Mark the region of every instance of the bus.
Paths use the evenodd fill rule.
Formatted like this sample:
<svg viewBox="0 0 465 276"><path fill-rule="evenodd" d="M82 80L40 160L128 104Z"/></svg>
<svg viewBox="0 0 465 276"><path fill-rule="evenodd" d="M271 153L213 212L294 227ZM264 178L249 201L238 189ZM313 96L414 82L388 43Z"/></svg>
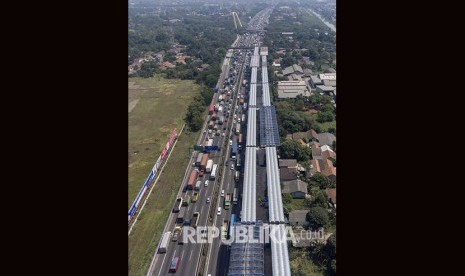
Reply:
<svg viewBox="0 0 465 276"><path fill-rule="evenodd" d="M217 164L214 164L210 175L210 180L214 180L216 176L217 166Z"/></svg>
<svg viewBox="0 0 465 276"><path fill-rule="evenodd" d="M237 158L237 163L236 165L239 169L241 166L241 160L239 155Z"/></svg>
<svg viewBox="0 0 465 276"><path fill-rule="evenodd" d="M239 136L238 141L239 147L241 147L242 143L242 136L243 138L242 132Z"/></svg>
<svg viewBox="0 0 465 276"><path fill-rule="evenodd" d="M233 197L233 204L237 204L238 202L238 189L236 188L234 188Z"/></svg>
<svg viewBox="0 0 465 276"><path fill-rule="evenodd" d="M163 236L161 240L160 246L158 252L161 253L166 253L169 242L171 237L171 233L172 232L168 231Z"/></svg>

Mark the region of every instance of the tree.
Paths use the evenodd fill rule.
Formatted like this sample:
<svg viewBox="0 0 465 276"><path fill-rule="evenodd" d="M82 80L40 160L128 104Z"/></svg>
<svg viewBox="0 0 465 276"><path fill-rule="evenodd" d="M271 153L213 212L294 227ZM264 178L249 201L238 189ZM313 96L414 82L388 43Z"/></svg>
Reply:
<svg viewBox="0 0 465 276"><path fill-rule="evenodd" d="M328 239L324 249L325 254L328 260L330 260L336 258L336 233L333 233Z"/></svg>
<svg viewBox="0 0 465 276"><path fill-rule="evenodd" d="M317 230L322 227L328 224L329 220L328 211L324 208L317 206L316 207L312 207L307 214L307 219L310 223L310 228L313 230Z"/></svg>
<svg viewBox="0 0 465 276"><path fill-rule="evenodd" d="M328 122L330 122L334 120L334 116L333 112L329 111L325 111L323 112L319 112L317 115L317 121L321 123Z"/></svg>
<svg viewBox="0 0 465 276"><path fill-rule="evenodd" d="M330 263L329 268L328 266L328 271L330 276L335 276L336 274L336 259L333 259Z"/></svg>
<svg viewBox="0 0 465 276"><path fill-rule="evenodd" d="M287 194L283 194L283 202L284 204L288 204L292 202L292 196L290 194L286 193Z"/></svg>
<svg viewBox="0 0 465 276"><path fill-rule="evenodd" d="M299 161L306 161L308 160L310 156L311 150L310 148L305 146L301 146L301 144L296 141L292 140L286 140L280 145L280 149L281 157L283 158L296 159Z"/></svg>
<svg viewBox="0 0 465 276"><path fill-rule="evenodd" d="M313 201L312 206L317 206L325 208L329 207L328 206L328 199L326 194L321 190L319 190L316 194L315 200Z"/></svg>
<svg viewBox="0 0 465 276"><path fill-rule="evenodd" d="M310 185L319 187L320 189L324 189L328 188L331 184L331 180L325 175L319 172L317 172L311 177L310 181Z"/></svg>

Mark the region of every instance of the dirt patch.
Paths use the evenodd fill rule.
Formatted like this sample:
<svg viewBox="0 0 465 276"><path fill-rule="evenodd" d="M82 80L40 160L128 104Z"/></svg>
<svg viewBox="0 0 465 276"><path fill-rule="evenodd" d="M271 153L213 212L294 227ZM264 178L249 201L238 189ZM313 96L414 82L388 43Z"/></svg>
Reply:
<svg viewBox="0 0 465 276"><path fill-rule="evenodd" d="M310 109L304 112L310 114L315 114L319 112L318 110L314 109Z"/></svg>
<svg viewBox="0 0 465 276"><path fill-rule="evenodd" d="M128 89L131 90L136 89L140 89L140 85L136 85L135 82L128 82Z"/></svg>
<svg viewBox="0 0 465 276"><path fill-rule="evenodd" d="M129 114L135 107L139 101L139 98L134 100L130 102L129 101L128 112Z"/></svg>

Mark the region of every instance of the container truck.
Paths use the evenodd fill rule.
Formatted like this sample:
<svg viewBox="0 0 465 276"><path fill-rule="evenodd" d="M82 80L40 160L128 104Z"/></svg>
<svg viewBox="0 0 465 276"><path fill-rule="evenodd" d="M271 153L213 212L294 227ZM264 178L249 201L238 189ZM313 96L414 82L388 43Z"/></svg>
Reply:
<svg viewBox="0 0 465 276"><path fill-rule="evenodd" d="M228 192L225 196L224 205L224 209L226 209L226 210L230 208L231 202L231 194L229 193Z"/></svg>
<svg viewBox="0 0 465 276"><path fill-rule="evenodd" d="M238 147L241 148L242 144L243 134L241 134L243 133L239 134L238 143Z"/></svg>
<svg viewBox="0 0 465 276"><path fill-rule="evenodd" d="M207 153L203 154L203 155L200 166L201 169L205 169L209 158L209 155L210 154ZM214 141L212 140L214 139L210 139L209 141L210 143L210 140Z"/></svg>
<svg viewBox="0 0 465 276"><path fill-rule="evenodd" d="M191 226L195 228L197 228L197 224L199 217L200 213L199 212L195 212L193 215L191 222Z"/></svg>
<svg viewBox="0 0 465 276"><path fill-rule="evenodd" d="M164 234L161 240L160 246L158 252L161 253L166 253L170 238L172 233L169 231L165 233Z"/></svg>
<svg viewBox="0 0 465 276"><path fill-rule="evenodd" d="M195 170L194 169L191 173L187 186L188 189L192 190L194 187L195 182L197 178L197 173L199 173Z"/></svg>
<svg viewBox="0 0 465 276"><path fill-rule="evenodd" d="M176 242L177 241L182 230L183 229L179 226L176 226L174 229L172 239L173 242Z"/></svg>
<svg viewBox="0 0 465 276"><path fill-rule="evenodd" d="M201 182L199 179L196 183L195 188L196 191L200 190Z"/></svg>
<svg viewBox="0 0 465 276"><path fill-rule="evenodd" d="M218 124L221 125L224 123L224 117L222 114L219 118Z"/></svg>
<svg viewBox="0 0 465 276"><path fill-rule="evenodd" d="M196 160L195 166L200 166L203 156L203 153L199 153Z"/></svg>
<svg viewBox="0 0 465 276"><path fill-rule="evenodd" d="M237 123L236 128L236 135L239 135L240 134L240 130L241 126L240 123Z"/></svg>
<svg viewBox="0 0 465 276"><path fill-rule="evenodd" d="M231 155L232 159L234 160L236 159L237 151L237 143L234 143L232 148Z"/></svg>
<svg viewBox="0 0 465 276"><path fill-rule="evenodd" d="M190 195L186 195L182 202L182 206L188 206L190 202Z"/></svg>
<svg viewBox="0 0 465 276"><path fill-rule="evenodd" d="M210 180L214 180L216 178L217 164L214 164L212 168L212 170L210 176Z"/></svg>
<svg viewBox="0 0 465 276"><path fill-rule="evenodd" d="M173 210L173 212L179 212L180 208L182 207L183 199L179 197L176 200Z"/></svg>
<svg viewBox="0 0 465 276"><path fill-rule="evenodd" d="M178 223L183 223L187 208L181 208L178 214L176 221Z"/></svg>
<svg viewBox="0 0 465 276"><path fill-rule="evenodd" d="M207 163L206 169L206 173L211 173L212 168L213 164L213 160L211 159L209 159Z"/></svg>

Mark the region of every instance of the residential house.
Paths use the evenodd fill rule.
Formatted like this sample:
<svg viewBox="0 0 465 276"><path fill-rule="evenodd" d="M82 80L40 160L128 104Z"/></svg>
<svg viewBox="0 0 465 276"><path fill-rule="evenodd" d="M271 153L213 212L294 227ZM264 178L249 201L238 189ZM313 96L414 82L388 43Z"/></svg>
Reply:
<svg viewBox="0 0 465 276"><path fill-rule="evenodd" d="M336 169L333 165L332 161L328 159L313 159L312 162L313 168L313 172L316 173L318 172L323 174L327 176L328 178L334 182L336 182Z"/></svg>
<svg viewBox="0 0 465 276"><path fill-rule="evenodd" d="M327 145L331 147L332 147L333 141L336 141L336 138L334 134L330 133L322 133L318 134L318 141L320 145Z"/></svg>
<svg viewBox="0 0 465 276"><path fill-rule="evenodd" d="M336 80L330 80L326 79L322 81L324 86L329 86L336 87Z"/></svg>
<svg viewBox="0 0 465 276"><path fill-rule="evenodd" d="M306 82L304 81L278 81L278 98L294 98L298 95L302 95L302 96L306 97L310 96L310 92L307 88Z"/></svg>
<svg viewBox="0 0 465 276"><path fill-rule="evenodd" d="M335 89L336 88L332 86L320 85L316 85L316 92L323 94L323 93L332 96L330 95L334 95L333 93Z"/></svg>
<svg viewBox="0 0 465 276"><path fill-rule="evenodd" d="M310 225L309 224L309 222L307 220L307 216L308 210L297 210L289 212L289 221L290 225L295 226L302 226L302 227Z"/></svg>
<svg viewBox="0 0 465 276"><path fill-rule="evenodd" d="M317 85L321 85L323 84L321 79L318 76L314 75L310 75L310 84L312 88L316 88Z"/></svg>
<svg viewBox="0 0 465 276"><path fill-rule="evenodd" d="M306 195L308 192L307 187L307 183L297 179L298 180L295 180L283 182L283 185L282 194L291 194L292 198L297 199L304 199Z"/></svg>
<svg viewBox="0 0 465 276"><path fill-rule="evenodd" d="M307 69L303 69L303 75L306 77L310 77L313 73L311 69L305 68Z"/></svg>
<svg viewBox="0 0 465 276"><path fill-rule="evenodd" d="M290 134L287 135L287 138L291 139L295 141L303 140L304 139L308 141L314 141L318 139L318 134L312 129L308 130L310 131L302 132L297 132Z"/></svg>
<svg viewBox="0 0 465 276"><path fill-rule="evenodd" d="M336 153L332 150L330 146L326 145L326 144L320 147L320 144L318 143L314 143L309 147L311 147L312 159L331 159L336 160Z"/></svg>
<svg viewBox="0 0 465 276"><path fill-rule="evenodd" d="M284 168L282 167L291 168L296 168L297 166L297 160L295 159L279 159L279 168Z"/></svg>
<svg viewBox="0 0 465 276"><path fill-rule="evenodd" d="M297 178L298 173L296 168L280 168L280 179L281 181L285 181L296 180Z"/></svg>

